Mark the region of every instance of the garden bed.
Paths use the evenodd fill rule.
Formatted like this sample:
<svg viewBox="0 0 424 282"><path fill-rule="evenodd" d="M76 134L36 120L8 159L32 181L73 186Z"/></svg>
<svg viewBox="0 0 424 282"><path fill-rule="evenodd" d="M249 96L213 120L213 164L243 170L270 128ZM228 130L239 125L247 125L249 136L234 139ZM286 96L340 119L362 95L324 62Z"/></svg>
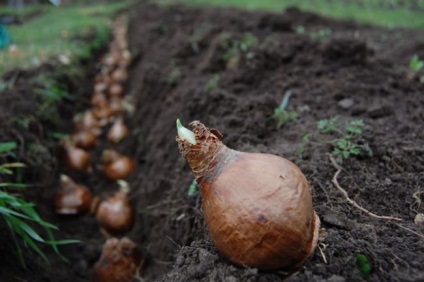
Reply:
<svg viewBox="0 0 424 282"><path fill-rule="evenodd" d="M270 153L283 156L296 163L305 174L311 185L314 205L322 224L320 247L302 269L290 277L287 281L360 281L364 279L375 281L419 281L423 279L422 261L424 256L423 235L424 229L413 222L416 214L423 213L424 152L422 147L424 111L424 87L407 67L412 55L424 56L423 32L408 30L387 30L370 26L359 26L352 22L332 20L290 9L283 13L248 12L232 9L205 9L174 7L163 8L141 5L130 14L129 38L132 60L126 94L134 100L135 112L127 120L132 132L129 139L115 148L133 157L136 162L136 170L128 180L132 189L131 200L138 213L133 228L126 235L140 245L147 259L140 276L148 281L280 281L286 276L278 272L265 273L232 265L218 253L208 237L201 210L201 199L198 192L188 194L193 177L186 162L179 154L176 142L175 120L179 118L186 124L193 120L201 120L206 126L219 129L224 135L223 142L229 147L240 151ZM37 258L27 271L20 271L18 266L8 269L8 280L28 279L32 281L88 281L93 265L99 257L105 237L99 230L95 217L90 215L66 218L54 214L51 203L62 167L53 165L46 169L48 179L28 193L45 220L57 224L60 229L58 239L80 239L82 244L64 246L61 251L71 262L67 264L46 248L51 264L42 271ZM376 214L401 218L401 222L375 218L350 205L332 182L337 166L333 165L328 155L333 149L327 141L337 136L321 134L316 127L318 122L335 116L342 126L353 120L363 120L364 126L359 142L369 144L373 154L352 155L341 164L344 169L336 180L359 205ZM90 187L94 194L104 196L116 191L116 185L105 180L96 168L92 174L71 174L74 178ZM287 121L279 129L273 113L289 90L292 94L287 110L297 112L298 118ZM29 78L20 75L16 83L19 95L25 95ZM358 254L368 259L371 272L365 273L357 264ZM63 116L70 121L59 129L64 132L71 132L70 113ZM103 143L92 153L98 156L111 145ZM0 112L10 116L15 111L4 111L6 103L2 101ZM90 89L72 88L81 93L90 93ZM16 107L28 102L18 97ZM81 100L88 104L88 96L81 95ZM37 182L36 174L27 180ZM309 132L309 142L302 141ZM83 103L75 109L85 108ZM2 266L1 274L7 272Z"/></svg>

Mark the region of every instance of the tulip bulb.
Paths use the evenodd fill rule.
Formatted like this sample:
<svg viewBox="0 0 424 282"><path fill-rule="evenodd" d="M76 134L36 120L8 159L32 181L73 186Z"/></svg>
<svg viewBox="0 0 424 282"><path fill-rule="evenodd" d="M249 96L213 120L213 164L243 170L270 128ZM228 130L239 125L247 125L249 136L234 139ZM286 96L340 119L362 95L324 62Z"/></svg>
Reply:
<svg viewBox="0 0 424 282"><path fill-rule="evenodd" d="M105 107L108 103L107 97L101 92L95 92L92 97L90 101L93 106L98 107Z"/></svg>
<svg viewBox="0 0 424 282"><path fill-rule="evenodd" d="M65 141L64 143L64 147L65 153L64 151L63 161L66 167L72 170L81 171L88 171L86 170L90 167L91 158L90 154L86 151L70 143Z"/></svg>
<svg viewBox="0 0 424 282"><path fill-rule="evenodd" d="M124 124L123 119L124 118L121 117L117 118L108 132L108 133L107 137L110 142L114 143L118 143L120 142L128 136L129 132L129 131L126 125Z"/></svg>
<svg viewBox="0 0 424 282"><path fill-rule="evenodd" d="M190 133L178 130L177 140L180 152L190 166L201 189L203 213L212 239L218 250L233 263L243 266L255 267L264 270L271 270L278 269L290 271L298 269L312 254L317 244L320 221L313 209L310 188L304 175L298 167L288 160L278 156L269 154L251 153L242 152L230 149L221 142L222 136L217 130L210 130L197 120L190 124L195 138L194 143Z"/></svg>
<svg viewBox="0 0 424 282"><path fill-rule="evenodd" d="M134 164L132 160L128 157L121 154L113 150L105 150L102 155L103 167L103 171L106 177L110 180L117 180L126 178L130 175L134 168Z"/></svg>
<svg viewBox="0 0 424 282"><path fill-rule="evenodd" d="M84 149L89 149L93 147L97 144L97 138L96 134L92 133L94 132L89 130L85 130L71 135L70 139L73 144L77 147Z"/></svg>
<svg viewBox="0 0 424 282"><path fill-rule="evenodd" d="M106 124L107 124L107 120L105 123L105 119L106 120L113 115L113 113L108 104L105 105L100 107L96 107L92 109L92 111L95 116L95 117L99 119L99 124L102 126Z"/></svg>
<svg viewBox="0 0 424 282"><path fill-rule="evenodd" d="M122 83L126 81L128 77L128 74L126 70L122 68L119 68L114 71L113 72L111 76L112 80L119 83Z"/></svg>
<svg viewBox="0 0 424 282"><path fill-rule="evenodd" d="M89 189L85 186L77 184L71 179L65 175L61 175L60 185L59 189L56 194L54 202L55 210L56 213L66 215L74 215L84 213L90 210L92 197Z"/></svg>
<svg viewBox="0 0 424 282"><path fill-rule="evenodd" d="M114 116L115 115L125 112L124 103L121 97L118 97L114 96L116 97L111 97L109 103L109 107Z"/></svg>
<svg viewBox="0 0 424 282"><path fill-rule="evenodd" d="M125 237L121 239L109 238L104 244L101 256L94 266L93 273L93 282L131 282L138 274L139 270L142 265L143 261L142 253L134 242Z"/></svg>
<svg viewBox="0 0 424 282"><path fill-rule="evenodd" d="M94 87L95 92L100 93L101 93L105 92L108 86L109 85L105 82L103 81L107 79L104 79L102 76L101 78L100 76L99 81L95 82Z"/></svg>
<svg viewBox="0 0 424 282"><path fill-rule="evenodd" d="M119 97L123 95L124 94L124 90L123 86L117 83L115 83L111 85L109 89L109 95L112 97L118 96Z"/></svg>
<svg viewBox="0 0 424 282"><path fill-rule="evenodd" d="M134 217L134 211L132 207L128 198L129 188L127 182L121 180L117 182L121 187L120 191L118 191L115 195L100 203L97 210L97 219L102 229L108 233L121 233L126 231L130 229L133 223Z"/></svg>
<svg viewBox="0 0 424 282"><path fill-rule="evenodd" d="M79 114L74 117L75 129L77 131L89 129L95 129L95 130L99 129L100 125L99 121L91 110L88 110L82 114Z"/></svg>

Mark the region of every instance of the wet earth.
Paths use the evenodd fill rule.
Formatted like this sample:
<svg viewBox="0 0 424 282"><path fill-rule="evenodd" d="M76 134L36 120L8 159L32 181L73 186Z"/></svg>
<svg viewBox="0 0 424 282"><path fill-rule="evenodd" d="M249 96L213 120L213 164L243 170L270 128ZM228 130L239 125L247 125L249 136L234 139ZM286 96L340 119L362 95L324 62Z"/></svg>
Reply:
<svg viewBox="0 0 424 282"><path fill-rule="evenodd" d="M135 111L126 117L131 133L129 139L118 145L102 143L91 153L99 157L104 148L114 148L133 157L137 167L128 179L132 204L137 212L133 228L124 234L140 246L146 258L140 277L147 281L283 281L424 281L424 226L413 222L416 215L424 212L424 148L424 84L419 82L419 75L408 69L409 60L414 53L424 58L424 32L415 30L387 29L328 19L292 8L280 13L250 12L232 9L205 9L176 7L160 8L148 5L138 5L129 12L129 47L132 58L125 92L132 100ZM301 269L289 276L282 272L261 272L256 269L234 266L218 253L210 239L203 219L200 193L188 193L194 177L177 149L175 123L178 117L186 124L193 120L199 120L209 127L219 129L224 135L223 142L229 147L240 151L270 153L285 157L298 165L310 183L315 209L321 220L320 240L314 255ZM6 74L6 79L14 79L13 87L5 90L0 98L1 143L13 138L25 143L46 142L48 153L38 152L23 156L32 169L26 172L27 180L35 185L24 193L27 199L35 202L42 217L60 227L57 237L61 239L79 239L83 243L61 247L62 254L70 260L66 263L45 247L50 261L48 265L35 255L27 254L27 269L23 270L16 261L14 244L1 245L0 258L1 281L89 281L92 268L99 257L106 238L100 231L95 216L64 217L54 214L52 201L62 168L56 157L57 145L49 139L47 132L71 132L73 114L88 106L94 74L99 66L94 62L86 62L87 74L77 81L62 79L68 89L79 96L78 100L65 102L58 110L63 121L60 126L43 120L33 120L25 130L16 125L16 117L36 110L32 92L37 82L32 79L41 71L48 75L55 72L54 66L43 66L42 70L16 71ZM354 140L359 145L368 144L372 154L362 151L343 160L337 181L353 201L373 214L395 217L402 221L378 218L360 210L349 202L332 181L339 166L332 163L328 153L335 151L333 140L340 137L338 132L323 134L317 128L318 121L336 117L342 133L349 122L363 120L362 133ZM96 168L90 173L71 173L74 178L88 186L97 195L103 198L117 190L115 183L105 180ZM298 114L278 127L274 112L287 92L292 93L286 110ZM359 255L366 256L370 272L364 271L357 261ZM0 226L3 242L12 240L3 221Z"/></svg>

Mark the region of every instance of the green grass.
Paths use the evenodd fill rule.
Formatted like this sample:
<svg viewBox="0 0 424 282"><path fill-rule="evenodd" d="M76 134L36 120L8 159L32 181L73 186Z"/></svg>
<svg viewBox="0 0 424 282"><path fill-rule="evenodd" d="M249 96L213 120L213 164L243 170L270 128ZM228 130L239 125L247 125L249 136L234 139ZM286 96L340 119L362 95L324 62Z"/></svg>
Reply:
<svg viewBox="0 0 424 282"><path fill-rule="evenodd" d="M315 12L330 17L342 19L351 19L361 23L367 23L390 27L424 28L424 14L423 10L420 11L411 7L410 1L405 1L406 3L401 5L400 1L392 0L383 1L381 0L368 0L356 1L364 3L362 5L356 4L347 4L343 1L335 0L263 0L259 1L255 0L155 0L162 5L179 4L198 6L238 7L251 10L265 10L279 12L288 7L295 6L304 10ZM422 10L424 7L424 1L418 1L418 5ZM396 6L394 8L389 7L390 3Z"/></svg>
<svg viewBox="0 0 424 282"><path fill-rule="evenodd" d="M0 51L0 75L6 71L15 68L26 68L38 65L64 54L71 62L76 59L80 59L91 55L91 50L102 45L107 40L114 12L129 5L127 1L122 1L113 3L84 6L73 6L65 7L43 6L44 14L38 17L26 24L10 26L8 30L11 38L12 44L16 45L17 50L13 53L8 47ZM37 9L35 7L26 9ZM0 9L0 14L4 11Z"/></svg>
<svg viewBox="0 0 424 282"><path fill-rule="evenodd" d="M50 6L44 5L31 5L20 8L8 7L9 6L3 7L5 6L0 7L0 14L5 15L14 16L20 19L24 17L28 16L34 13L46 11Z"/></svg>
<svg viewBox="0 0 424 282"><path fill-rule="evenodd" d="M5 176L14 177L14 169L26 167L23 163L16 162L0 163L0 176L2 176L0 183L0 218L4 219L11 232L13 240L16 246L18 258L23 266L25 266L23 251L22 247L33 250L35 252L47 262L48 258L40 247L40 244L50 245L56 253L64 259L59 251L58 246L80 242L76 240L56 240L53 232L59 228L43 220L36 211L34 204L28 202L20 198L20 189L30 187L20 181L10 182L3 181ZM15 158L15 149L18 147L16 142L4 142L0 144L0 158L9 157ZM36 231L35 226L44 231L43 233Z"/></svg>

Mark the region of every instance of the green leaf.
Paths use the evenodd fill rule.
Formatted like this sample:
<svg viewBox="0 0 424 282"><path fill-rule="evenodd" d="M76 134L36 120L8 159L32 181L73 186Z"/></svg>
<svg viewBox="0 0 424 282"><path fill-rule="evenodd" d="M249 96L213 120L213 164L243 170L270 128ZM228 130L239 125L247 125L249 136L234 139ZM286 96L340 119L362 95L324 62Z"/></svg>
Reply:
<svg viewBox="0 0 424 282"><path fill-rule="evenodd" d="M0 206L0 214L3 214L5 216L14 216L28 219L28 217L20 213L6 207L2 206Z"/></svg>
<svg viewBox="0 0 424 282"><path fill-rule="evenodd" d="M319 121L318 120L317 127L318 129L323 131L327 126L329 122L327 119L323 119Z"/></svg>
<svg viewBox="0 0 424 282"><path fill-rule="evenodd" d="M412 71L417 72L421 70L424 66L424 62L419 59L418 55L415 55L411 57L410 61L409 66Z"/></svg>
<svg viewBox="0 0 424 282"><path fill-rule="evenodd" d="M194 179L190 185L188 191L188 196L190 196L190 197L194 195L197 192L198 188L196 180Z"/></svg>
<svg viewBox="0 0 424 282"><path fill-rule="evenodd" d="M363 120L357 119L359 120L354 120L350 121L348 125L346 127L346 133L350 134L359 135L363 133L363 129L362 129L364 126Z"/></svg>
<svg viewBox="0 0 424 282"><path fill-rule="evenodd" d="M2 142L4 143L0 143L0 153L3 153L11 151L17 148L17 143L15 142Z"/></svg>
<svg viewBox="0 0 424 282"><path fill-rule="evenodd" d="M329 133L333 132L337 130L337 122L335 117L333 117L329 119L325 119L318 121L317 126L318 130L324 133Z"/></svg>
<svg viewBox="0 0 424 282"><path fill-rule="evenodd" d="M0 165L0 174L4 174L11 175L13 174L13 170L9 169L10 168L16 168L25 167L25 164L16 162L17 163L8 163Z"/></svg>
<svg viewBox="0 0 424 282"><path fill-rule="evenodd" d="M360 153L360 148L356 147L356 145L352 145L354 146L351 148L349 152L351 153L349 154L355 155L359 155Z"/></svg>
<svg viewBox="0 0 424 282"><path fill-rule="evenodd" d="M371 271L371 267L367 257L366 256L361 254L357 254L356 257L356 265L358 266L362 276L367 276Z"/></svg>
<svg viewBox="0 0 424 282"><path fill-rule="evenodd" d="M336 146L341 149L344 149L348 148L348 141L345 139L340 139L336 140Z"/></svg>
<svg viewBox="0 0 424 282"><path fill-rule="evenodd" d="M355 120L350 121L350 124L351 126L362 127L364 126L364 124L363 120L359 119Z"/></svg>
<svg viewBox="0 0 424 282"><path fill-rule="evenodd" d="M350 155L349 151L342 151L342 155L343 159L348 159Z"/></svg>
<svg viewBox="0 0 424 282"><path fill-rule="evenodd" d="M6 187L9 188L26 188L30 186L31 185L20 183L0 183L0 188Z"/></svg>
<svg viewBox="0 0 424 282"><path fill-rule="evenodd" d="M18 221L21 223L19 223L21 227L25 232L27 234L33 239L39 242L45 243L43 242L45 242L43 238L32 228L27 224L24 222L20 220Z"/></svg>
<svg viewBox="0 0 424 282"><path fill-rule="evenodd" d="M303 158L303 154L306 146L310 141L311 133L306 133L302 138L302 140L300 144L298 146L297 150L299 158L301 159Z"/></svg>
<svg viewBox="0 0 424 282"><path fill-rule="evenodd" d="M50 136L54 139L60 140L63 139L69 135L67 134L55 132L51 133Z"/></svg>
<svg viewBox="0 0 424 282"><path fill-rule="evenodd" d="M352 126L347 126L346 128L346 132L349 134L359 135L363 133L361 132L363 132L361 128L356 127Z"/></svg>
<svg viewBox="0 0 424 282"><path fill-rule="evenodd" d="M63 240L57 241L55 240L49 241L44 242L50 244L48 245L56 246L63 245L74 244L81 243L81 241L80 240L68 239L67 240Z"/></svg>
<svg viewBox="0 0 424 282"><path fill-rule="evenodd" d="M372 149L370 148L368 143L365 143L363 146L363 148L370 158L371 156L372 158L373 154Z"/></svg>
<svg viewBox="0 0 424 282"><path fill-rule="evenodd" d="M45 254L42 251L30 237L24 233L22 236L24 243L38 253L40 257L41 257L47 262L49 261Z"/></svg>

